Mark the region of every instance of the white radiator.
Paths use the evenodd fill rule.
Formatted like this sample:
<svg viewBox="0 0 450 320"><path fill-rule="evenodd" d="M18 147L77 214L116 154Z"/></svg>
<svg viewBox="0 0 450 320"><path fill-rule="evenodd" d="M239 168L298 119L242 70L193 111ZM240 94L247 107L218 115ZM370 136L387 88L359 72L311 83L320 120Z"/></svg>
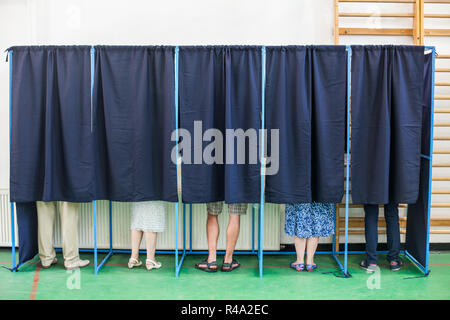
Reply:
<svg viewBox="0 0 450 320"><path fill-rule="evenodd" d="M118 249L130 249L130 220L129 203L113 202L112 221L113 248ZM264 250L280 250L280 217L278 205L266 204L264 218ZM194 250L207 250L206 229L206 204L193 205L192 244ZM80 248L93 248L94 238L92 203L86 203L81 205L78 228ZM0 246L11 247L10 216L10 207L8 190L0 190ZM99 248L109 248L109 201L97 201L97 239ZM174 204L168 203L168 214L166 222L166 231L158 236L158 249L175 249L175 223ZM252 206L250 204L246 215L241 216L241 230L236 250L250 250L252 246ZM221 231L218 246L218 250L225 249L225 236L228 219L228 214L220 214L219 223ZM182 249L183 239L182 229L183 223L183 207L179 205L179 248ZM61 247L59 221L57 217L54 230L54 243L56 247ZM186 247L189 248L189 205L186 205ZM258 223L257 206L255 212L255 249L257 249L258 237L257 227ZM16 246L18 243L17 238L17 224L16 227ZM227 212L226 205L223 212ZM145 247L144 241L141 248Z"/></svg>

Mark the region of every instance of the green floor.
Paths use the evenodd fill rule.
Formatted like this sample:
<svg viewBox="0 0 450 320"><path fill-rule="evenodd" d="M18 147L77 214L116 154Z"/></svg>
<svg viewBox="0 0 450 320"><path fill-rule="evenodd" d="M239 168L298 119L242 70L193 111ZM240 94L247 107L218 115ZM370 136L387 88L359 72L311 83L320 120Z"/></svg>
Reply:
<svg viewBox="0 0 450 320"><path fill-rule="evenodd" d="M406 278L421 275L420 271L407 260L404 268L397 272L391 272L385 264L381 265L381 272L371 276L357 266L361 256L351 255L349 259L351 278L346 279L325 273L338 270L331 256L318 255L316 261L319 265L319 269L311 273L304 272L299 273L286 266L292 257L288 256L265 256L264 278L260 279L257 272L257 258L252 256L237 256L243 267L230 273L219 272L210 274L196 270L193 266L202 256L189 256L185 259L184 266L178 279L174 275L174 256L162 255L158 258L163 264L163 268L149 272L144 268L128 270L126 266L128 256L124 254L113 255L105 266L96 277L92 264L78 272L67 272L60 263L48 270L36 269L36 260L22 267L21 272L13 273L4 268L0 268L0 299L450 299L450 252L444 253L432 253L430 257L431 273L427 278ZM9 250L0 249L0 265L9 267L11 256ZM81 257L92 260L92 254L83 254ZM379 260L384 262L384 256Z"/></svg>

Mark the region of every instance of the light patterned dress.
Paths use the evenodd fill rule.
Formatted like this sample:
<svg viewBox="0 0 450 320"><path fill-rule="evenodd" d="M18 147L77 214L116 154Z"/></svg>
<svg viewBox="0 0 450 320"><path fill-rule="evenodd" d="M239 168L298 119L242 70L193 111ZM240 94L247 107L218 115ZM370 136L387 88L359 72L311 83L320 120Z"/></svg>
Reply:
<svg viewBox="0 0 450 320"><path fill-rule="evenodd" d="M334 234L335 222L335 204L331 203L314 203L286 204L285 215L285 233L290 236L297 236L298 238L325 237Z"/></svg>
<svg viewBox="0 0 450 320"><path fill-rule="evenodd" d="M164 232L165 228L166 212L167 210L165 202L161 201L146 201L142 202L132 202L130 207L131 215L131 229L146 232Z"/></svg>

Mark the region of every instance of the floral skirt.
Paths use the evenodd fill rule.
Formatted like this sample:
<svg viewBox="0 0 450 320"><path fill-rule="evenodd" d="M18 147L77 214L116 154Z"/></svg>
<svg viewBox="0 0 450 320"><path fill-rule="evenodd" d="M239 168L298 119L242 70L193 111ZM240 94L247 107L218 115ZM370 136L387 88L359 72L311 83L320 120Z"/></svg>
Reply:
<svg viewBox="0 0 450 320"><path fill-rule="evenodd" d="M331 203L316 203L312 203L290 204L286 204L285 217L285 233L290 236L296 236L300 238L321 237L325 237L334 234L335 224L335 204Z"/></svg>

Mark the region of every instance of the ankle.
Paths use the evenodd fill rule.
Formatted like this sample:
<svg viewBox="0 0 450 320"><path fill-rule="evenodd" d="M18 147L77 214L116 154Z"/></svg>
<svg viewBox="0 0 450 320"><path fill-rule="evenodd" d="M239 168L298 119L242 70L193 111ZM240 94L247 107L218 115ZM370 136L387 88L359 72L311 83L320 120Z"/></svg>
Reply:
<svg viewBox="0 0 450 320"><path fill-rule="evenodd" d="M131 255L130 258L131 259L139 260L139 255Z"/></svg>

